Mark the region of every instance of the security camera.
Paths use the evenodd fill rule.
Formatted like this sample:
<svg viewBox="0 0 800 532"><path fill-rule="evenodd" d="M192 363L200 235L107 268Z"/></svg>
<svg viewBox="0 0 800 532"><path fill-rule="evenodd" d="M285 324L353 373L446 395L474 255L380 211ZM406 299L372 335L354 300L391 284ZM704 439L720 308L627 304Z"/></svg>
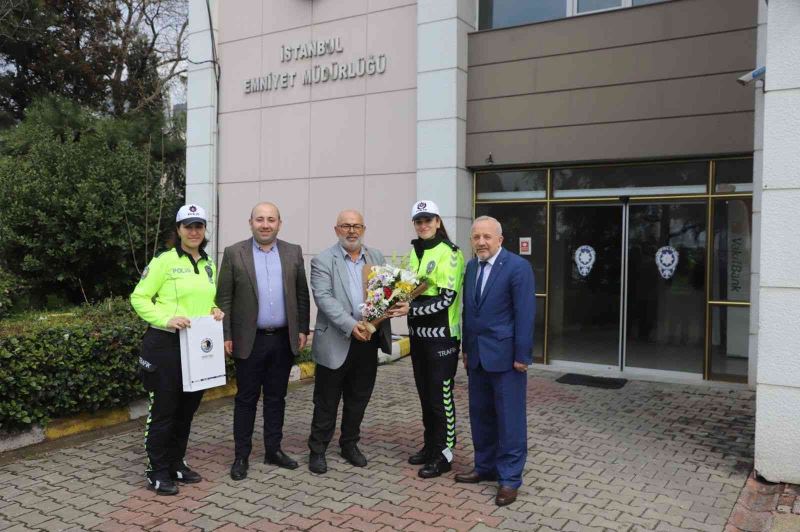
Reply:
<svg viewBox="0 0 800 532"><path fill-rule="evenodd" d="M766 67L760 67L756 69L738 78L737 77L737 82L744 86L745 86L756 80L763 80L765 76L766 71Z"/></svg>

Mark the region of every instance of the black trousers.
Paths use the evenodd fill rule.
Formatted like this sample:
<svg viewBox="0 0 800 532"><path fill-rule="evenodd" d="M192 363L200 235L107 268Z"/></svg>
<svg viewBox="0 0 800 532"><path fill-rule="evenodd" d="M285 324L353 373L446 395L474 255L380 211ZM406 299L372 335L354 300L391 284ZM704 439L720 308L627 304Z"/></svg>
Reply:
<svg viewBox="0 0 800 532"><path fill-rule="evenodd" d="M457 370L459 357L459 342L455 339L435 339L412 336L410 340L411 355L415 382L421 405L424 430L424 449L432 455L454 447L456 442L455 426L456 420L455 404L453 395L454 379Z"/></svg>
<svg viewBox="0 0 800 532"><path fill-rule="evenodd" d="M280 449L282 439L285 410L285 400L293 358L287 329L271 334L257 333L252 351L247 359L236 359L237 394L235 398L234 415L234 425L235 457L240 458L248 458L252 449L252 438L259 399L263 389L263 429L265 452L270 455Z"/></svg>
<svg viewBox="0 0 800 532"><path fill-rule="evenodd" d="M340 448L356 444L360 438L360 426L374 387L377 373L377 357L378 341L376 336L370 342L362 342L352 339L344 365L334 370L317 364L315 372L315 381L313 398L314 409L309 440L309 447L312 453L324 453L334 434L339 403L343 399L341 430L339 442Z"/></svg>
<svg viewBox="0 0 800 532"><path fill-rule="evenodd" d="M150 407L145 430L145 447L148 459L147 475L152 480L168 480L170 471L174 471L184 460L193 417L202 399L203 391L193 392L183 392L180 368L180 346L178 334L152 329L146 332L143 340L142 357L147 363L140 366L144 384L149 393Z"/></svg>

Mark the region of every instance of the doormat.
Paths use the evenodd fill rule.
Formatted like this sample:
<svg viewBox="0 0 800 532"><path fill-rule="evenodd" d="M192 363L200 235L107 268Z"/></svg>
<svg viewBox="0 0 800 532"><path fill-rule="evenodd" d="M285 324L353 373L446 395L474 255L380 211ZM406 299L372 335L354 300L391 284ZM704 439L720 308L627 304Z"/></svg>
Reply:
<svg viewBox="0 0 800 532"><path fill-rule="evenodd" d="M602 388L605 389L620 389L627 383L627 379L611 378L600 377L578 374L568 373L556 379L556 382L564 384L575 385L579 385Z"/></svg>

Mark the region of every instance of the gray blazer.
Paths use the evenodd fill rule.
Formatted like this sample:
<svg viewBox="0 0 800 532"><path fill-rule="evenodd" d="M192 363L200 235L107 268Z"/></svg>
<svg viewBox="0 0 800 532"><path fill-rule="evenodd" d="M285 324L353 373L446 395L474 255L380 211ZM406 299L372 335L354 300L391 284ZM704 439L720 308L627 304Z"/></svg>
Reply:
<svg viewBox="0 0 800 532"><path fill-rule="evenodd" d="M340 245L337 243L311 260L311 285L314 299L318 310L312 345L312 355L316 363L331 369L337 369L344 363L350 346L352 330L357 322L352 316L354 307L349 290L349 277ZM377 333L381 349L387 353L391 353L391 331L390 320L386 320L380 326ZM363 247L367 264L385 264L385 258L379 250Z"/></svg>
<svg viewBox="0 0 800 532"><path fill-rule="evenodd" d="M217 305L225 314L223 322L224 340L233 340L233 358L245 359L250 356L254 344L257 327L258 304L257 280L255 271L253 249L253 239L249 238L225 248L219 271L216 299ZM297 355L299 344L299 333L308 333L310 318L310 300L301 247L278 239L277 242L282 271L282 280L290 345L293 353Z"/></svg>

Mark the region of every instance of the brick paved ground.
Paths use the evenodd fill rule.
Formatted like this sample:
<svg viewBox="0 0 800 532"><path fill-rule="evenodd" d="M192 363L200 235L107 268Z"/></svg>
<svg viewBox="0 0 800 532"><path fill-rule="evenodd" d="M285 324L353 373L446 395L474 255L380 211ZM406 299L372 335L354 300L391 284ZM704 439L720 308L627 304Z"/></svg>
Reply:
<svg viewBox="0 0 800 532"><path fill-rule="evenodd" d="M307 472L306 440L312 408L310 384L290 389L284 450L300 458L301 468L290 472L261 464L262 450L252 457L249 479L237 483L227 477L232 455L232 400L226 400L196 416L188 460L208 480L182 489L179 497L157 497L144 488L142 435L139 429L69 446L0 466L0 529L15 530L225 530L486 530L499 528L513 530L722 530L752 467L754 393L745 390L632 382L619 391L555 384L556 372L530 371L528 409L530 450L524 485L516 504L502 509L493 505L494 485L455 485L451 474L431 481L420 480L405 458L419 447L421 427L409 360L379 368L379 380L363 426L362 449L371 462L366 469L353 468L340 458L334 444L328 454L329 474L317 477ZM471 445L466 404L466 376L459 369L456 392L459 415L459 442L454 471L471 469Z"/></svg>

